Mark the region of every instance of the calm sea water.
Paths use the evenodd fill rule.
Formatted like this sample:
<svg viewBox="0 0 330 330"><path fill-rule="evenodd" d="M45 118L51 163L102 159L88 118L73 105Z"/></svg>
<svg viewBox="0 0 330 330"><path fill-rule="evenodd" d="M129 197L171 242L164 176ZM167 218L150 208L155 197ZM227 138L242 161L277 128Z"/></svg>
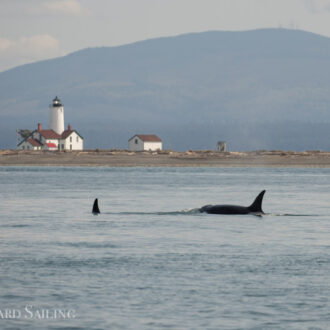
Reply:
<svg viewBox="0 0 330 330"><path fill-rule="evenodd" d="M0 167L0 329L257 329L330 329L330 169L202 168L92 168ZM267 190L262 208L269 214L262 217L247 215L233 216L200 214L193 210L206 204L227 203L249 205L263 188ZM97 196L102 214L96 217L91 214L92 202Z"/></svg>

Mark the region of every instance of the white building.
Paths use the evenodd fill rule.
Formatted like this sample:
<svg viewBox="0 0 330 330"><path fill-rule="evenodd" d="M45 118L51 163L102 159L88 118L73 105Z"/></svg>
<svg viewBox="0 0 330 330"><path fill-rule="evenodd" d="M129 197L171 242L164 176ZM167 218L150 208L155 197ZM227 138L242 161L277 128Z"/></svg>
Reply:
<svg viewBox="0 0 330 330"><path fill-rule="evenodd" d="M38 124L38 128L31 133L32 134L22 141L17 145L17 149L24 150L83 150L83 138L76 130L72 130L71 125L68 125L67 130L64 130L64 109L60 102L60 100L56 97L53 101L53 106L50 106L50 129L43 129L40 123Z"/></svg>
<svg viewBox="0 0 330 330"><path fill-rule="evenodd" d="M79 133L71 128L71 125L68 125L68 129L64 131L61 135L61 138L59 142L60 144L59 149L62 150L83 150L83 139Z"/></svg>
<svg viewBox="0 0 330 330"><path fill-rule="evenodd" d="M128 140L128 146L129 150L134 151L153 151L162 150L162 141L158 136L154 135L140 135L140 134L134 136Z"/></svg>

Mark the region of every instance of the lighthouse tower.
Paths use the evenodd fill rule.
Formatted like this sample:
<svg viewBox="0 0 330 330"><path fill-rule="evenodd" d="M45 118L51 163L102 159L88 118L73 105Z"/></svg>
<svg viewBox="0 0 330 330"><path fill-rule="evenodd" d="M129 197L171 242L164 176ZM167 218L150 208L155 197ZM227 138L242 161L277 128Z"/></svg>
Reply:
<svg viewBox="0 0 330 330"><path fill-rule="evenodd" d="M60 135L63 133L64 129L64 109L60 101L56 95L52 105L50 105L50 119L49 128L51 129Z"/></svg>

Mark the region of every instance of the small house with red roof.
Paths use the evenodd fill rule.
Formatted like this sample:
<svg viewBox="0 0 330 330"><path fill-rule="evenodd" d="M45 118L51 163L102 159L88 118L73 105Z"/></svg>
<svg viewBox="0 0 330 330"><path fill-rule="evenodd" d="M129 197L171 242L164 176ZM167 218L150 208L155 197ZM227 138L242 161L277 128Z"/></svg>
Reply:
<svg viewBox="0 0 330 330"><path fill-rule="evenodd" d="M27 138L22 141L17 145L17 149L26 150L83 150L83 138L77 131L72 129L71 125L68 125L68 129L64 130L64 109L57 96L53 101L53 105L49 107L51 111L50 122L50 129L42 129L42 125L38 122L38 128L31 133Z"/></svg>
<svg viewBox="0 0 330 330"><path fill-rule="evenodd" d="M17 148L23 150L83 150L83 138L77 131L72 129L71 125L68 125L68 127L61 135L52 130L48 129L43 130L40 122L38 125L38 129L32 132L30 136L26 139L22 141L18 144Z"/></svg>
<svg viewBox="0 0 330 330"><path fill-rule="evenodd" d="M28 138L19 143L17 147L18 149L27 150L41 150L43 146L40 142L30 137L31 138Z"/></svg>
<svg viewBox="0 0 330 330"><path fill-rule="evenodd" d="M60 145L59 149L62 150L83 150L83 138L77 131L72 129L71 125L68 125L68 129L62 132L60 142L59 140Z"/></svg>
<svg viewBox="0 0 330 330"><path fill-rule="evenodd" d="M128 140L128 144L129 150L134 151L153 151L162 150L162 141L157 135L153 135L137 134Z"/></svg>

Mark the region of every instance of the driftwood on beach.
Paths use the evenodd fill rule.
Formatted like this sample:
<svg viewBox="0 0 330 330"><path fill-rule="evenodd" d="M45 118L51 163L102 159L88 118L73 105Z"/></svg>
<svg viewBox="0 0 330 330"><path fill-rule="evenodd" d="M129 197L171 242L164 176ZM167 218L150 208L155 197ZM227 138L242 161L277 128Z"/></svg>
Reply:
<svg viewBox="0 0 330 330"><path fill-rule="evenodd" d="M330 167L330 152L316 151L306 151L302 152L286 151L267 151L263 150L250 152L227 152L205 151L193 151L179 152L167 150L156 152L135 152L124 150L97 150L71 151L29 151L7 150L0 150L0 166L97 166L120 167L144 166L157 167L186 167L190 166L203 167L308 167Z"/></svg>

